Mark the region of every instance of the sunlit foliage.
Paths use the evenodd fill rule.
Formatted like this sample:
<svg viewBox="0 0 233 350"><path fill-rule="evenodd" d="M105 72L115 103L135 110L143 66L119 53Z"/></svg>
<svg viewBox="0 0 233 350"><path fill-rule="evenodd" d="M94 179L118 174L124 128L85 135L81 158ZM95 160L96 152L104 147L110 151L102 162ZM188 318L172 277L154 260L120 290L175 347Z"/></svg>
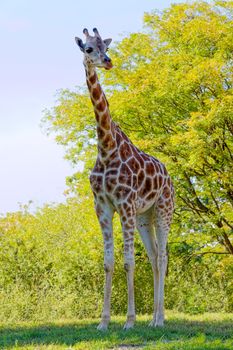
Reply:
<svg viewBox="0 0 233 350"><path fill-rule="evenodd" d="M109 72L99 72L109 98L112 117L123 129L137 146L165 162L174 181L176 192L176 210L174 226L178 240L190 239L200 242L200 247L208 247L208 251L212 250L233 254L232 238L233 220L232 214L233 194L232 180L233 166L233 91L232 87L233 67L233 1L216 1L211 4L200 1L192 3L176 4L161 13L155 12L144 15L145 29L144 33L134 33L117 43L110 53L115 67ZM67 181L78 191L83 178L87 176L96 156L95 137L95 120L87 91L79 89L77 92L61 91L57 104L53 111L48 112L45 118L51 131L56 131L57 141L67 147L67 158L74 163L83 158L86 162L86 171L81 176L82 180L77 181L77 175Z"/></svg>
<svg viewBox="0 0 233 350"><path fill-rule="evenodd" d="M233 249L232 243L233 217L232 211L233 197L232 176L233 140L233 1L215 1L211 4L199 1L192 3L176 4L161 13L155 12L144 15L145 30L140 33L134 33L114 45L109 54L114 62L114 69L108 72L98 71L110 104L111 115L136 145L165 163L173 179L176 192L176 211L169 239L170 262L166 286L166 307L192 313L217 310L233 311L232 259ZM32 215L27 210L8 215L0 220L0 313L2 317L21 318L45 317L96 316L100 314L103 289L103 258L102 237L95 215L88 177L95 160L97 151L96 146L95 118L86 88L79 88L74 92L65 89L59 92L56 106L45 114L44 123L48 132L55 132L57 142L65 146L67 158L77 167L79 160L85 163L84 171L67 178L70 193L74 196L65 203L54 207L47 206ZM137 311L142 312L152 312L152 279L151 268L143 246L137 235L135 244L136 256L136 274L135 278ZM123 313L126 308L126 283L124 275L122 256L122 240L119 221L115 218L115 255L116 261L113 290L113 313ZM7 301L10 292L11 302Z"/></svg>

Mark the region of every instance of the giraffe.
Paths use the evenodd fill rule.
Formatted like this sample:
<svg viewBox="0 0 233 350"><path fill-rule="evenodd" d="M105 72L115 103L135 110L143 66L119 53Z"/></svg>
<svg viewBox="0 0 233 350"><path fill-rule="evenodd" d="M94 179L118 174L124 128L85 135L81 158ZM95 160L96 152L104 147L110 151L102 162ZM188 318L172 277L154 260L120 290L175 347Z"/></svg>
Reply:
<svg viewBox="0 0 233 350"><path fill-rule="evenodd" d="M106 52L111 42L111 39L102 40L97 29L93 28L94 36L90 35L86 28L82 31L86 37L85 44L79 37L75 38L77 44L84 55L84 64L86 75L86 80L94 110L97 125L98 153L96 163L90 175L90 183L94 195L95 209L102 232L104 244L104 265L105 277L103 310L101 321L97 328L101 330L107 330L110 320L110 305L112 280L114 265L114 246L112 220L115 212L119 214L122 228L124 244L124 267L127 279L128 299L127 317L124 329L132 328L135 322L134 277L135 262L134 253L134 233L136 228L138 230L148 255L153 271L154 295L154 307L153 318L149 325L153 327L164 326L164 283L167 266L167 240L174 208L174 193L172 181L163 163L151 156L138 149L112 119L110 114L108 102L99 82L96 71L96 67L101 67L108 70L113 67L111 59L107 56Z"/></svg>

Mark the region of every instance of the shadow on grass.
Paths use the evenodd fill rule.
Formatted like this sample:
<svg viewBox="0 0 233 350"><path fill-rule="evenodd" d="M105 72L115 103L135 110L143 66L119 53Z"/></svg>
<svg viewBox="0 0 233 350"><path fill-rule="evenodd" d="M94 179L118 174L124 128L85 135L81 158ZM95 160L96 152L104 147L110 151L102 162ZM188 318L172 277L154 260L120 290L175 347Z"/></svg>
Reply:
<svg viewBox="0 0 233 350"><path fill-rule="evenodd" d="M98 324L96 320L71 322L64 321L44 324L40 324L35 326L26 324L22 326L0 327L0 348L8 349L16 345L21 346L32 345L49 345L54 344L58 345L71 346L83 342L106 342L110 344L109 348L123 344L146 344L147 342L156 341L163 339L167 341L184 340L188 340L200 334L204 334L207 340L212 340L219 339L223 341L229 339L232 335L233 324L229 321L189 321L182 319L178 319L168 320L164 328L148 328L148 321L137 321L135 328L133 330L125 331L122 329L123 323L123 319L112 321L108 331L104 332L100 332L96 328Z"/></svg>

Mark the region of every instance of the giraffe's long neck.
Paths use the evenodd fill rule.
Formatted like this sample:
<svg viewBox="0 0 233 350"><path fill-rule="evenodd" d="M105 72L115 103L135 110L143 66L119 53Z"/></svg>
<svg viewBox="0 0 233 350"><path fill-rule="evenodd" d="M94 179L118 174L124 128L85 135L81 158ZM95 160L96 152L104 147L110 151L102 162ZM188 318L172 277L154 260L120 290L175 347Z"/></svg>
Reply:
<svg viewBox="0 0 233 350"><path fill-rule="evenodd" d="M84 59L84 63L86 74L86 79L91 99L93 105L96 118L97 126L98 145L98 149L99 153L102 158L107 158L109 154L113 154L112 153L116 147L115 126L111 118L110 112L108 107L108 103L105 95L100 85L95 68L89 64Z"/></svg>

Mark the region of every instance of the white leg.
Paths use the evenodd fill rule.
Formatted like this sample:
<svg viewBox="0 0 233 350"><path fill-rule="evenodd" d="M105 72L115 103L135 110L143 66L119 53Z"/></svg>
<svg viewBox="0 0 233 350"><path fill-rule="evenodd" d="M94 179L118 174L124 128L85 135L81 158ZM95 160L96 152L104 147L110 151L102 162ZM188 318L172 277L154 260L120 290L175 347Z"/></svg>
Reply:
<svg viewBox="0 0 233 350"><path fill-rule="evenodd" d="M112 224L113 212L112 208L108 205L101 203L96 202L96 210L97 216L99 220L103 236L104 244L104 265L105 275L104 298L104 302L101 322L97 328L99 330L106 330L110 321L110 304L111 300L112 278L114 266L114 256L113 235Z"/></svg>
<svg viewBox="0 0 233 350"><path fill-rule="evenodd" d="M169 233L171 220L173 209L172 207L166 211L163 206L162 208L156 207L156 232L158 248L158 269L159 275L158 298L158 306L155 323L155 326L163 326L164 322L164 289L165 277L167 269L167 252L166 250L168 234Z"/></svg>
<svg viewBox="0 0 233 350"><path fill-rule="evenodd" d="M154 225L154 206L146 212L142 214L137 216L137 227L151 263L153 272L154 290L154 309L153 318L151 322L150 321L150 326L154 326L156 322L156 317L158 306L158 292L159 278L157 261L158 253Z"/></svg>
<svg viewBox="0 0 233 350"><path fill-rule="evenodd" d="M128 298L128 302L127 319L123 329L129 329L133 327L135 322L136 317L135 310L134 285L134 271L135 267L134 248L134 232L136 224L136 219L133 210L128 215L126 222L121 220L123 233L124 245L124 268L126 272L127 280Z"/></svg>

